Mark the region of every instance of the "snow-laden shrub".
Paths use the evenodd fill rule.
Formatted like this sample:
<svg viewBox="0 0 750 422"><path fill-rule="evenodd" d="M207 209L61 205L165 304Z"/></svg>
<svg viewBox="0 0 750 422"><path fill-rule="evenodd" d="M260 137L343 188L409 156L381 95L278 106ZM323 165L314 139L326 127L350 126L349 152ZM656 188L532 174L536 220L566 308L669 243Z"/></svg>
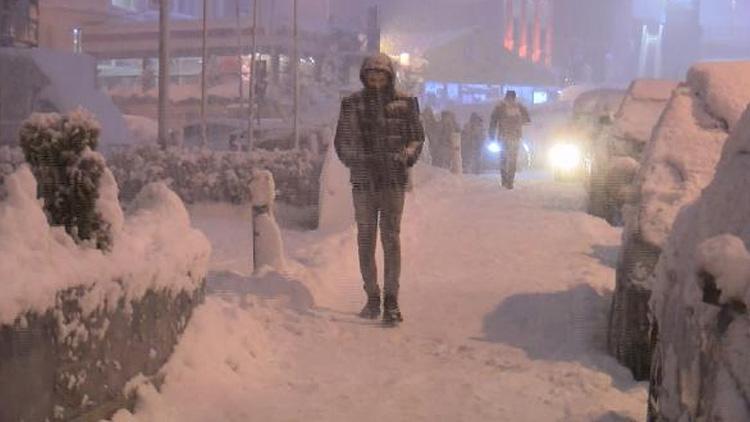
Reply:
<svg viewBox="0 0 750 422"><path fill-rule="evenodd" d="M154 146L138 146L115 153L107 160L120 187L122 200L129 202L142 187L151 182L163 181L187 203L208 201L215 202L245 203L250 201L250 186L253 176L253 171L263 169L271 171L275 180L279 200L285 203L299 206L316 205L318 200L319 178L322 165L321 158L305 150L297 151L274 151L258 150L251 153L194 149L171 148L164 150Z"/></svg>
<svg viewBox="0 0 750 422"><path fill-rule="evenodd" d="M20 144L26 160L31 166L38 183L38 196L44 200L45 213L51 225L63 226L77 243L86 243L102 250L110 250L112 241L111 225L97 208L99 197L99 186L106 170L106 164L103 157L94 151L98 144L100 126L88 112L80 109L67 115L62 115L55 113L34 113L20 128Z"/></svg>

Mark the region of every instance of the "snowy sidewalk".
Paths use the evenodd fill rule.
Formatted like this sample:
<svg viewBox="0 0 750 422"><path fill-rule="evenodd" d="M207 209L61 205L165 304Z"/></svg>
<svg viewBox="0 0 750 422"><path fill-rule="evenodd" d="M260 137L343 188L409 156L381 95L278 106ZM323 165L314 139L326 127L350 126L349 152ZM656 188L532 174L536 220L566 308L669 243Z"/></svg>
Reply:
<svg viewBox="0 0 750 422"><path fill-rule="evenodd" d="M461 184L442 172L408 199L402 234L405 256L401 303L406 321L399 328L387 329L355 317L364 300L357 268L354 230L339 234L285 232L287 247L294 264L289 273L252 278L247 275L249 242L245 211L233 207L194 207L194 223L205 231L215 246L208 300L196 312L178 348L164 369L166 377L159 393L150 385L141 386L135 416L121 410L114 421L641 421L645 419L646 389L604 352L607 311L613 286L619 231L581 212L584 192L577 186L522 180L515 192L501 191L493 177L469 178Z"/></svg>

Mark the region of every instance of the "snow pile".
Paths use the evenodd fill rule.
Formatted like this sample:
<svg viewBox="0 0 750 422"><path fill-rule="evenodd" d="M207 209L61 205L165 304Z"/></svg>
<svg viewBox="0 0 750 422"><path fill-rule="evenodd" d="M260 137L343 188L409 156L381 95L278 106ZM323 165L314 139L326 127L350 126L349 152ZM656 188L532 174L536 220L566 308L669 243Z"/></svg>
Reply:
<svg viewBox="0 0 750 422"><path fill-rule="evenodd" d="M130 300L140 298L149 290L167 290L176 293L183 291L192 292L200 287L206 274L211 248L205 237L199 232L191 228L184 206L177 196L162 185L151 185L136 199L134 207L125 219L117 221L118 215L123 216L116 199L116 187L112 178L104 177L99 207L113 222L113 243L111 251L105 254L98 250L78 246L62 227L51 227L37 197L37 184L27 164L5 179L9 197L0 203L0 273L13 275L3 280L3 293L0 297L0 324L9 324L26 312L42 313L55 306L57 296L60 291L82 285L87 291L81 303L87 315L104 306L116 307L120 299Z"/></svg>
<svg viewBox="0 0 750 422"><path fill-rule="evenodd" d="M720 295L718 302L723 305L733 301L739 301L745 303L750 303L748 287L750 287L750 255L742 239L726 234L703 241L697 248L696 259L697 266L712 276Z"/></svg>
<svg viewBox="0 0 750 422"><path fill-rule="evenodd" d="M750 336L750 320L747 311L750 300L750 195L746 187L750 184L750 109L748 109L727 142L713 180L698 200L680 213L656 271L656 279L651 304L654 320L658 324L659 338L654 362L663 381L655 391L655 403L653 411L665 420L694 420L700 418L731 421L750 420Z"/></svg>
<svg viewBox="0 0 750 422"><path fill-rule="evenodd" d="M729 131L734 130L750 99L750 78L746 75L750 74L750 60L740 62L708 63L697 64L691 68L688 74L688 83L695 89L697 96L703 100L708 105L714 116L726 124Z"/></svg>
<svg viewBox="0 0 750 422"><path fill-rule="evenodd" d="M134 115L125 115L124 118L128 129L137 143L142 143L153 144L157 143L158 137L158 123L154 120L146 117Z"/></svg>
<svg viewBox="0 0 750 422"><path fill-rule="evenodd" d="M639 233L646 242L660 249L664 244L677 214L682 207L697 198L701 191L711 180L722 147L728 135L721 123L715 116L720 116L717 110L711 108L711 104L703 102L697 93L699 88L687 85L678 89L666 109L659 124L655 129L651 143L646 148L642 169L638 177L640 201L636 216L627 223L627 233Z"/></svg>
<svg viewBox="0 0 750 422"><path fill-rule="evenodd" d="M318 201L318 190L319 176L322 165L321 158L305 150L295 151L270 151L258 149L251 153L172 148L164 150L152 145L125 149L112 155L108 161L121 189L121 199L127 202L145 185L152 182L162 181L175 191L184 202L191 203L204 201L217 202L246 203L250 198L250 186L254 169L267 169L273 174L278 190L278 200L288 204L302 206L316 205Z"/></svg>
<svg viewBox="0 0 750 422"><path fill-rule="evenodd" d="M631 85L619 109L615 115L614 130L614 135L619 138L640 144L641 148L651 139L652 130L656 125L672 93L677 86L676 82L664 80L636 80Z"/></svg>
<svg viewBox="0 0 750 422"><path fill-rule="evenodd" d="M284 231L294 278L250 276L247 269L211 275L205 304L197 308L174 354L162 371L166 378L158 390L147 384L139 386L134 411L120 410L114 422L283 421L617 421L644 420L647 385L635 383L629 373L602 352L602 333L615 271L610 266L619 241L619 230L581 212L584 191L578 186L522 177L514 191L500 194L494 176L456 178L445 170L418 164L415 170L415 191L408 194L401 234L404 254L401 305L408 321L394 331L379 328L379 321L367 323L356 316L365 298L358 268L355 229L337 233ZM234 212L218 216L213 209L207 214L193 213L194 222L222 223L208 230L217 247L216 264L223 269L229 261L235 269L247 264L247 247L237 241L236 228L246 223L248 215ZM317 306L292 310L288 298L301 288L311 293Z"/></svg>

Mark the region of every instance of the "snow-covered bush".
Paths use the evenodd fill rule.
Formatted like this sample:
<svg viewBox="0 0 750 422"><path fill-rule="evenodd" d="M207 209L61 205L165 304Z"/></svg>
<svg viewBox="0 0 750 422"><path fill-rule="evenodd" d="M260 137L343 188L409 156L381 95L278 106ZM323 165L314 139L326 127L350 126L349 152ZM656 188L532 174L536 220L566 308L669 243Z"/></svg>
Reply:
<svg viewBox="0 0 750 422"><path fill-rule="evenodd" d="M26 160L31 166L39 185L38 194L44 201L45 212L50 224L63 226L77 243L88 243L102 250L110 250L112 241L111 222L106 219L97 205L100 199L99 188L107 170L104 158L94 151L97 147L100 128L94 117L84 110L80 109L67 115L34 113L20 128L20 145L23 150Z"/></svg>
<svg viewBox="0 0 750 422"><path fill-rule="evenodd" d="M637 379L648 379L651 359L651 345L647 304L652 290L654 270L676 217L682 207L693 202L713 178L716 164L729 132L735 126L740 112L736 108L750 103L750 62L744 63L711 63L695 65L690 71L686 83L677 88L653 132L651 140L646 147L636 183L635 202L624 207L625 227L617 271L616 290L613 298L609 330L609 349L616 358L632 370Z"/></svg>
<svg viewBox="0 0 750 422"><path fill-rule="evenodd" d="M730 123L735 129L725 146L713 180L697 201L680 212L657 267L653 294L650 305L658 335L653 361L650 415L654 420L675 421L679 420L736 421L750 420L750 317L748 313L750 296L750 190L750 107L739 124Z"/></svg>
<svg viewBox="0 0 750 422"><path fill-rule="evenodd" d="M81 414L111 405L127 380L139 373L154 374L169 356L191 313L201 298L211 250L210 244L202 233L190 227L190 219L182 201L163 184L150 184L139 194L126 219L117 203L113 178L103 178L102 191L109 207L101 207L109 217L120 217L119 224L112 224L113 247L108 253L78 246L62 227L50 225L37 195L37 182L28 164L24 164L5 179L8 196L0 204L0 274L4 275L0 301L0 349L5 351L0 369L2 376L17 373L26 374L14 382L16 392L0 388L0 420L53 420L53 408L59 419L76 420ZM48 356L43 365L27 356ZM31 418L29 412L43 416Z"/></svg>
<svg viewBox="0 0 750 422"><path fill-rule="evenodd" d="M268 151L259 149L251 153L172 148L164 150L154 146L139 146L115 153L107 160L120 187L121 199L127 202L146 184L157 181L163 181L187 203L207 201L241 203L250 201L250 183L255 169L269 170L273 174L278 192L278 199L288 204L302 206L318 204L319 179L322 163L322 158L304 150L298 151Z"/></svg>

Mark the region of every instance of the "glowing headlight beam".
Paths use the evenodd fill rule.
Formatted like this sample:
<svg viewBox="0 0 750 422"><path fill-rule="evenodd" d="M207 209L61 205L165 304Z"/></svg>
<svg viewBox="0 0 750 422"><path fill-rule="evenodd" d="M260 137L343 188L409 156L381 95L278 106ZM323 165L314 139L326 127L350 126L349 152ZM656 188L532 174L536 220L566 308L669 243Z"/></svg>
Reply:
<svg viewBox="0 0 750 422"><path fill-rule="evenodd" d="M488 143L487 148L488 151L492 153L500 153L502 149L500 144L496 140L492 142Z"/></svg>
<svg viewBox="0 0 750 422"><path fill-rule="evenodd" d="M557 144L552 147L549 154L549 160L552 167L564 170L572 170L581 164L582 160L582 154L580 149L578 146L571 144Z"/></svg>

